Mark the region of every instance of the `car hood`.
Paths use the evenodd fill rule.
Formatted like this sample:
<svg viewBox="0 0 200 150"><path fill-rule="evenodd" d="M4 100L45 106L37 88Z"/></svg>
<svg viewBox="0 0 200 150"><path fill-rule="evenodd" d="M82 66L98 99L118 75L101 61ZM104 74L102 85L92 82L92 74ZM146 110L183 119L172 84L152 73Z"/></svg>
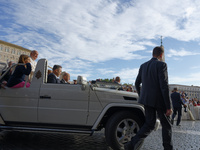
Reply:
<svg viewBox="0 0 200 150"><path fill-rule="evenodd" d="M138 99L138 94L133 92L122 91L118 90L105 88L93 87L93 90L96 91L105 92L114 94L124 96L130 97L134 97L134 98Z"/></svg>

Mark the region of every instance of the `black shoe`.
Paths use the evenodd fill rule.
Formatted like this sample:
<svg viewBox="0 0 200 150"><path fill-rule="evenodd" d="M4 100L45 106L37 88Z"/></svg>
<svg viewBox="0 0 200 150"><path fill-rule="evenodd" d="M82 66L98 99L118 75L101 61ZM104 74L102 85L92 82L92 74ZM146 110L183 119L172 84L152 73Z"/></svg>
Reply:
<svg viewBox="0 0 200 150"><path fill-rule="evenodd" d="M129 142L125 144L124 145L124 150L132 150L133 148L130 142Z"/></svg>
<svg viewBox="0 0 200 150"><path fill-rule="evenodd" d="M125 144L124 145L124 150L138 150L142 147L144 140L141 141L137 143L133 146L131 143L132 142L129 142Z"/></svg>

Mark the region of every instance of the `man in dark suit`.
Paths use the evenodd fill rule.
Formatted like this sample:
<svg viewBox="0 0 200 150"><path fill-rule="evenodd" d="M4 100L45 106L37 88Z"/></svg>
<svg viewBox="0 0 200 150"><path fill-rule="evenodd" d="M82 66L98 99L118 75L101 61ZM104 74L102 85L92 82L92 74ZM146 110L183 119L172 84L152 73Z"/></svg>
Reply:
<svg viewBox="0 0 200 150"><path fill-rule="evenodd" d="M171 150L173 149L172 140L172 133L171 124L169 116L171 115L172 111L171 106L171 102L169 96L168 77L167 66L165 62L162 62L163 55L165 50L161 47L155 47L153 50L153 58L140 66L139 72L135 82L135 86L137 91L139 95L139 100L138 102L144 105L145 111L145 122L141 129L140 130L131 140L131 141L124 145L124 149L127 150L135 150L151 132L154 129L156 121L156 112L157 114L160 119L162 127L162 134L164 150ZM140 85L142 82L142 87L140 91Z"/></svg>
<svg viewBox="0 0 200 150"><path fill-rule="evenodd" d="M47 83L60 83L59 77L62 71L62 67L59 65L54 65L53 68L53 72L48 75Z"/></svg>
<svg viewBox="0 0 200 150"><path fill-rule="evenodd" d="M172 124L174 123L174 119L178 111L178 118L176 124L178 126L180 125L182 112L182 106L183 104L185 108L186 106L181 99L181 97L180 93L176 92L178 91L177 88L174 88L173 92L174 91L171 95L172 102L173 106L172 123Z"/></svg>

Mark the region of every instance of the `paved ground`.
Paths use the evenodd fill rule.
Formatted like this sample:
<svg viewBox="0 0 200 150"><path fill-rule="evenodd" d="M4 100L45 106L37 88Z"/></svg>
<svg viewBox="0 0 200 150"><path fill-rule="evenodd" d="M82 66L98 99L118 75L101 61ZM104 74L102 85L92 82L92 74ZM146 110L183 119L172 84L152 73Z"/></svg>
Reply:
<svg viewBox="0 0 200 150"><path fill-rule="evenodd" d="M174 150L200 150L200 121L182 121L180 127L175 125L173 127L173 140ZM152 132L150 136L145 139L145 142L141 150L163 150L162 144L162 140L161 135L162 135L161 131L161 127L158 131L154 132Z"/></svg>
<svg viewBox="0 0 200 150"><path fill-rule="evenodd" d="M43 133L36 133L14 132L4 132L0 134L0 150L111 150L106 144L103 132L96 133L92 136L85 135L71 134L65 134ZM181 127L173 126L173 132L174 150L200 150L200 121L181 121ZM140 150L163 150L162 144L161 133L161 128L155 132L152 132L150 136L146 138L143 146Z"/></svg>

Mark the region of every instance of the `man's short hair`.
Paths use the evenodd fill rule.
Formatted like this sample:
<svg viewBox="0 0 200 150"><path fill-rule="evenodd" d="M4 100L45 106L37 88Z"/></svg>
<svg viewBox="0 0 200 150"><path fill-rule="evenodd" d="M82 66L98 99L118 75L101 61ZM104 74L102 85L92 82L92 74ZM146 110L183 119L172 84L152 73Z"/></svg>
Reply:
<svg viewBox="0 0 200 150"><path fill-rule="evenodd" d="M54 65L53 67L53 71L57 69L62 68L62 66L58 65Z"/></svg>
<svg viewBox="0 0 200 150"><path fill-rule="evenodd" d="M32 50L31 53L33 53L37 52L37 50Z"/></svg>
<svg viewBox="0 0 200 150"><path fill-rule="evenodd" d="M37 50L33 50L30 52L30 56L32 55L36 55L34 54L39 52Z"/></svg>
<svg viewBox="0 0 200 150"><path fill-rule="evenodd" d="M153 51L153 56L157 57L161 55L163 52L164 54L164 48L159 46L158 46L154 48Z"/></svg>
<svg viewBox="0 0 200 150"><path fill-rule="evenodd" d="M62 76L62 77L67 76L69 76L69 73L65 72L64 72Z"/></svg>
<svg viewBox="0 0 200 150"><path fill-rule="evenodd" d="M179 89L175 88L174 87L174 91L177 91Z"/></svg>

